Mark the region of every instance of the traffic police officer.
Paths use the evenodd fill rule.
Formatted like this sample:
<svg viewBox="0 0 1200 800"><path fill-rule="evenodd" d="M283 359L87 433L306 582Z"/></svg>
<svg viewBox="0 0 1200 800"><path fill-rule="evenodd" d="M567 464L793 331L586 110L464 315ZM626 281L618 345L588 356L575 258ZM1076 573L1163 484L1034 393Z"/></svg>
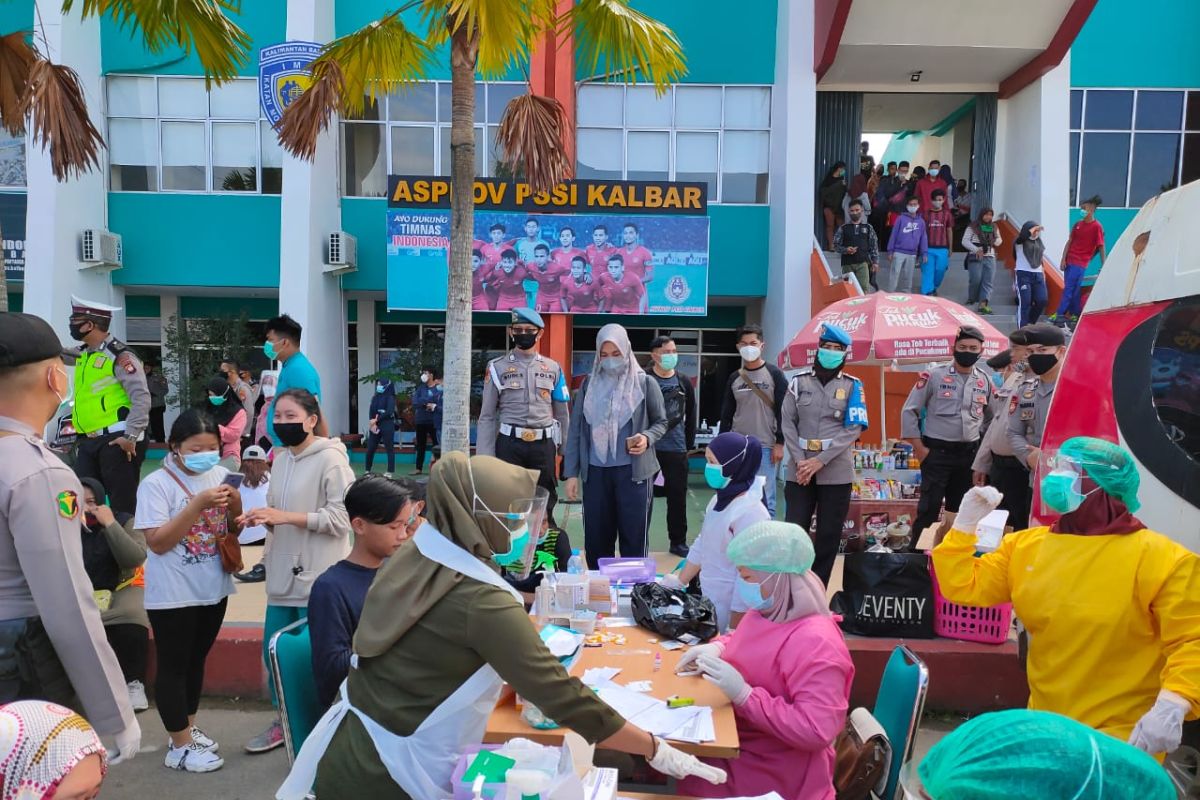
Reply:
<svg viewBox="0 0 1200 800"><path fill-rule="evenodd" d="M821 329L814 365L802 369L789 383L781 411L781 422L785 444L795 468L785 482L786 520L809 530L816 512L817 520L813 538L816 555L812 570L823 582L828 583L840 546L841 536L850 505L853 477L852 446L869 424L861 380L841 371L851 343L850 335L838 326L827 323Z"/></svg>
<svg viewBox="0 0 1200 800"><path fill-rule="evenodd" d="M912 539L914 549L922 531L939 519L943 499L947 510L957 512L961 499L973 482L972 465L984 426L991 418L992 383L986 371L977 365L985 340L983 333L975 326L961 326L957 332L952 362L935 366L928 371L921 373L902 410L901 436L909 440L921 462L920 496Z"/></svg>
<svg viewBox="0 0 1200 800"><path fill-rule="evenodd" d="M81 477L92 477L100 481L108 492L110 504L115 512L134 513L140 472L147 445L145 433L148 426L151 399L142 363L127 346L109 333L112 316L119 308L72 297L72 313L69 321L71 338L84 343L75 360L73 425L77 433L75 471Z"/></svg>
<svg viewBox="0 0 1200 800"><path fill-rule="evenodd" d="M547 514L553 523L552 512L557 499L556 460L559 445L569 422L569 396L563 371L555 361L536 351L545 326L542 317L531 308L513 308L509 331L515 346L507 354L489 362L486 369L482 405L477 426L477 454L492 455L510 463L540 472L539 484L550 492Z"/></svg>
<svg viewBox="0 0 1200 800"><path fill-rule="evenodd" d="M993 418L986 430L972 466L975 486L993 485L1003 496L998 508L1009 512L1008 524L1018 531L1028 527L1031 496L1028 470L1024 463L1013 455L1007 433L1008 409L1011 398L1018 393L1019 385L1028 376L1026 334L1023 328L1009 334L1010 349L1002 352L985 363L999 374L1005 376L1003 382L999 384L991 404Z"/></svg>
<svg viewBox="0 0 1200 800"><path fill-rule="evenodd" d="M0 312L0 705L20 699L43 699L78 708L101 736L114 737L122 759L136 754L142 738L130 704L123 674L107 640L84 566L80 542L83 491L79 479L41 440L42 431L67 397L69 385L61 343L47 322L29 314Z"/></svg>
<svg viewBox="0 0 1200 800"><path fill-rule="evenodd" d="M1029 348L1028 365L1032 376L1021 383L1017 393L1010 399L1007 426L1008 441L1016 458L1032 473L1036 470L1041 453L1041 443L1049 409L1066 350L1066 338L1063 330L1051 324L1041 323L1023 327Z"/></svg>

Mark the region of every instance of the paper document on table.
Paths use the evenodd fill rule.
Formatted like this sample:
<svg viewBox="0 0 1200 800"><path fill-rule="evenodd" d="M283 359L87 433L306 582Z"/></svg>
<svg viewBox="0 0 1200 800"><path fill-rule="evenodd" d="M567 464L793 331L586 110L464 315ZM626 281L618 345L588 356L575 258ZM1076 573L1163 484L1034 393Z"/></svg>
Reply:
<svg viewBox="0 0 1200 800"><path fill-rule="evenodd" d="M665 737L672 740L696 743L715 741L715 732L712 708L706 706L696 707L699 712L681 726Z"/></svg>
<svg viewBox="0 0 1200 800"><path fill-rule="evenodd" d="M611 682L612 678L621 672L621 668L605 667L596 667L585 670L581 680L586 686L597 688Z"/></svg>
<svg viewBox="0 0 1200 800"><path fill-rule="evenodd" d="M652 691L652 682L648 680L642 680L638 681L632 681L625 684L625 688L631 691L642 693L647 693Z"/></svg>
<svg viewBox="0 0 1200 800"><path fill-rule="evenodd" d="M580 648L584 639L583 635L567 629L552 625L546 625L541 632L541 637L552 654L559 659L572 655Z"/></svg>
<svg viewBox="0 0 1200 800"><path fill-rule="evenodd" d="M637 623L633 618L621 617L608 617L603 620L603 626L607 628L631 627L635 627Z"/></svg>
<svg viewBox="0 0 1200 800"><path fill-rule="evenodd" d="M673 738L674 732L687 726L693 718L701 713L700 707L694 706L674 709L668 708L660 700L660 705L653 709L642 713L630 721L650 733L667 738Z"/></svg>
<svg viewBox="0 0 1200 800"><path fill-rule="evenodd" d="M599 688L598 696L628 721L633 721L638 715L660 707L665 709L665 702L653 697L631 691L619 685L611 683Z"/></svg>

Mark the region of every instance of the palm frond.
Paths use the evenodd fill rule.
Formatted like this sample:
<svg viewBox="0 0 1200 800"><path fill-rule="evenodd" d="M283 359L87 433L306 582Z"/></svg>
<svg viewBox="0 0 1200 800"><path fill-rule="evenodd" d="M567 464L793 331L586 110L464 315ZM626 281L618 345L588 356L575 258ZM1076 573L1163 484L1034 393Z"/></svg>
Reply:
<svg viewBox="0 0 1200 800"><path fill-rule="evenodd" d="M554 98L525 94L516 97L509 102L500 121L495 140L503 156L503 161L512 167L514 172L522 171L525 179L534 191L548 191L572 176L572 162L564 145L563 133L569 126L561 103Z"/></svg>
<svg viewBox="0 0 1200 800"><path fill-rule="evenodd" d="M66 66L54 64L38 56L33 62L30 72L28 92L25 97L24 110L29 117L33 142L49 148L53 173L58 181L63 181L99 167L98 153L104 145L101 135L91 122L82 86L75 71Z"/></svg>
<svg viewBox="0 0 1200 800"><path fill-rule="evenodd" d="M194 51L205 72L207 82L221 83L238 76L239 67L247 63L251 37L227 16L227 12L237 14L241 9L241 0L79 0L84 18L93 15L109 17L122 28L128 27L140 31L148 50L156 53L172 46L180 46L186 54ZM70 11L78 0L62 0L63 12Z"/></svg>
<svg viewBox="0 0 1200 800"><path fill-rule="evenodd" d="M401 10L395 10L351 33L334 40L324 47L322 53L312 64L314 77L319 63L332 61L337 63L342 77L343 94L340 109L351 114L362 114L365 97L375 98L390 93L403 84L416 81L426 77L434 61L433 51L426 39L410 28L402 19Z"/></svg>
<svg viewBox="0 0 1200 800"><path fill-rule="evenodd" d="M312 64L312 82L305 91L286 108L276 128L281 146L295 157L311 161L314 157L319 136L329 125L332 114L341 108L344 91L344 79L339 65L336 61L319 59Z"/></svg>
<svg viewBox="0 0 1200 800"><path fill-rule="evenodd" d="M460 27L477 34L478 45L477 70L486 79L500 78L519 65L523 66L541 34L553 29L557 21L556 0L424 0L422 7L425 18L431 32L430 43L435 46L444 44Z"/></svg>
<svg viewBox="0 0 1200 800"><path fill-rule="evenodd" d="M574 29L578 54L582 63L589 64L588 73L618 76L627 81L635 80L639 75L641 79L653 84L660 94L686 73L686 61L681 44L671 29L662 23L630 7L630 0L579 0L560 18L559 23L563 30Z"/></svg>
<svg viewBox="0 0 1200 800"><path fill-rule="evenodd" d="M14 137L24 135L26 124L26 116L24 101L29 85L30 72L36 56L28 41L28 32L14 32L0 38L0 127Z"/></svg>

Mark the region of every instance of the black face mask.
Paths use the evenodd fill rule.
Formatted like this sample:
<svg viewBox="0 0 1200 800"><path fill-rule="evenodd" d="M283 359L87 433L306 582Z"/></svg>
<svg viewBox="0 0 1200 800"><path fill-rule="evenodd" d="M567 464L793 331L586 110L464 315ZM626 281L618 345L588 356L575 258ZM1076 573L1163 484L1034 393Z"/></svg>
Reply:
<svg viewBox="0 0 1200 800"><path fill-rule="evenodd" d="M955 350L954 353L954 359L957 364L963 367L973 367L982 355L979 353Z"/></svg>
<svg viewBox="0 0 1200 800"><path fill-rule="evenodd" d="M526 350L532 349L535 346L537 338L537 333L529 333L515 333L512 337L515 344L519 349Z"/></svg>
<svg viewBox="0 0 1200 800"><path fill-rule="evenodd" d="M69 333L72 339L78 341L83 341L86 334L83 333L81 329L84 323L78 322L69 322Z"/></svg>
<svg viewBox="0 0 1200 800"><path fill-rule="evenodd" d="M850 212L850 219L855 222L861 221L862 216L861 212Z"/></svg>
<svg viewBox="0 0 1200 800"><path fill-rule="evenodd" d="M304 430L302 423L297 422L285 423L279 422L274 424L274 428L276 435L284 446L291 447L297 446L304 442L308 437L308 432Z"/></svg>
<svg viewBox="0 0 1200 800"><path fill-rule="evenodd" d="M1035 353L1028 356L1028 362L1030 370L1035 374L1040 376L1048 372L1056 366L1059 360L1057 353Z"/></svg>

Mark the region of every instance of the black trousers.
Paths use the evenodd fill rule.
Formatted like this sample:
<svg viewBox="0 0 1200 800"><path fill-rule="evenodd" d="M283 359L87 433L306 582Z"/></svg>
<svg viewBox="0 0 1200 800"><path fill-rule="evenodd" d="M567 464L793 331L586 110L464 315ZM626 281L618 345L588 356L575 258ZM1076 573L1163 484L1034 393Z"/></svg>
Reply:
<svg viewBox="0 0 1200 800"><path fill-rule="evenodd" d="M380 444L383 445L387 458L387 473L395 473L395 447L394 443L395 433L395 422L383 422L378 425L379 433L368 433L365 458L365 471L370 471L373 465L375 454Z"/></svg>
<svg viewBox="0 0 1200 800"><path fill-rule="evenodd" d="M81 437L77 440L74 470L79 477L91 477L100 481L108 494L109 504L114 512L133 515L136 510L136 495L140 477L140 470L146 454L147 444L145 435L137 444L135 458L128 460L123 448L111 442L123 434L115 433L92 438Z"/></svg>
<svg viewBox="0 0 1200 800"><path fill-rule="evenodd" d="M152 407L149 413L150 425L148 433L151 439L160 443L166 441L164 422L165 407L160 407L156 408Z"/></svg>
<svg viewBox="0 0 1200 800"><path fill-rule="evenodd" d="M586 558L590 569L598 569L598 559L615 556L618 542L621 557L644 557L648 552L647 509L651 499L652 480L633 482L631 465L604 467L589 465L587 479L582 483Z"/></svg>
<svg viewBox="0 0 1200 800"><path fill-rule="evenodd" d="M845 521L848 515L852 492L852 483L820 485L814 482L804 485L788 480L785 484L786 521L803 527L813 539L815 554L812 570L827 586L839 551ZM812 527L814 514L816 518L816 527Z"/></svg>
<svg viewBox="0 0 1200 800"><path fill-rule="evenodd" d="M77 698L72 684L39 618L38 617L0 621L0 704L27 699L47 700L73 709L82 714L83 710Z"/></svg>
<svg viewBox="0 0 1200 800"><path fill-rule="evenodd" d="M1017 531L1028 528L1032 496L1029 472L1017 457L1009 456L995 455L989 474L989 483L1004 495L999 508L1009 511L1009 524Z"/></svg>
<svg viewBox="0 0 1200 800"><path fill-rule="evenodd" d="M921 485L916 519L913 524L911 551L915 549L922 532L939 519L943 500L947 511L957 512L962 498L974 483L972 465L978 445L978 441L972 445L964 444L959 448L942 447L936 444L930 446L928 457L921 463Z"/></svg>
<svg viewBox="0 0 1200 800"><path fill-rule="evenodd" d="M687 526L688 456L687 452L665 451L659 450L656 454L662 474L664 486L653 486L653 496L666 498L667 519L669 542L671 546L686 544ZM650 502L648 514L648 524L653 512L654 502Z"/></svg>
<svg viewBox="0 0 1200 800"><path fill-rule="evenodd" d="M155 686L155 700L161 720L168 733L184 731L189 726L188 717L197 713L203 683L206 658L220 630L226 611L227 599L223 599L217 604L147 611L153 631L157 663Z"/></svg>
<svg viewBox="0 0 1200 800"><path fill-rule="evenodd" d="M145 682L147 654L149 643L149 631L141 625L130 623L107 625L104 628L109 644L117 658L126 682L134 681Z"/></svg>
<svg viewBox="0 0 1200 800"><path fill-rule="evenodd" d="M557 527L553 513L557 502L556 447L553 440L549 438L528 442L513 436L499 434L496 439L495 450L496 457L508 463L539 471L539 485L547 489L549 496L547 514L550 524Z"/></svg>
<svg viewBox="0 0 1200 800"><path fill-rule="evenodd" d="M437 432L437 428L431 424L415 424L415 431L416 465L416 470L419 471L423 469L427 447L427 438L429 442L429 448L435 447L439 444Z"/></svg>

